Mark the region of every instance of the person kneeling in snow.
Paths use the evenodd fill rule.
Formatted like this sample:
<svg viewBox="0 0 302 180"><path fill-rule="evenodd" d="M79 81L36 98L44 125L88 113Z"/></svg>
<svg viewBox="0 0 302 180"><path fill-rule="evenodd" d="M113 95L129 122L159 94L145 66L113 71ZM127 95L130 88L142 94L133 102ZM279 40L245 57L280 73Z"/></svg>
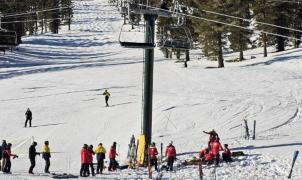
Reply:
<svg viewBox="0 0 302 180"><path fill-rule="evenodd" d="M224 144L224 152L222 154L223 161L227 162L231 162L232 160L231 156L231 152L228 147L228 144Z"/></svg>
<svg viewBox="0 0 302 180"><path fill-rule="evenodd" d="M202 160L205 164L209 165L213 163L213 157L214 159L213 153L208 149L210 148L206 148L204 154L204 158L203 156Z"/></svg>

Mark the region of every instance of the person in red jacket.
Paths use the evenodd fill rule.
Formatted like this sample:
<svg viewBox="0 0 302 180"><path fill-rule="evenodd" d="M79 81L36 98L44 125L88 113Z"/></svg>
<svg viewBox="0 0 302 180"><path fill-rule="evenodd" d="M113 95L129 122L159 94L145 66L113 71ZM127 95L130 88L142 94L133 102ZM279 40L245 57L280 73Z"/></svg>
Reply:
<svg viewBox="0 0 302 180"><path fill-rule="evenodd" d="M210 148L206 148L205 151L204 158L203 156L202 161L209 165L213 163L213 157L214 159L213 153L208 149Z"/></svg>
<svg viewBox="0 0 302 180"><path fill-rule="evenodd" d="M87 144L84 144L81 150L81 164L80 175L81 177L85 177L89 176L89 161L88 146Z"/></svg>
<svg viewBox="0 0 302 180"><path fill-rule="evenodd" d="M96 176L95 175L93 164L93 155L95 154L93 150L93 145L90 145L88 148L88 152L87 150L88 156L88 168L89 169L89 165L90 167L92 176ZM88 176L90 175L89 171L88 169Z"/></svg>
<svg viewBox="0 0 302 180"><path fill-rule="evenodd" d="M3 173L8 173L8 174L12 173L10 172L11 166L11 156L14 158L12 159L17 158L18 158L18 156L14 154L11 153L11 148L12 144L10 143L8 143L6 148L4 149L3 154L3 158L5 162L4 166L3 167Z"/></svg>
<svg viewBox="0 0 302 180"><path fill-rule="evenodd" d="M116 169L118 165L118 164L115 158L117 158L115 157L119 155L116 153L116 142L114 142L109 151L109 160L110 160L108 169L109 171L113 171L116 170Z"/></svg>
<svg viewBox="0 0 302 180"><path fill-rule="evenodd" d="M205 147L203 147L200 152L199 154L199 158L202 159L204 158L206 151L207 148Z"/></svg>
<svg viewBox="0 0 302 180"><path fill-rule="evenodd" d="M149 148L148 149L148 155L149 161L151 166L155 166L155 170L158 171L157 164L157 158L158 152L154 142L153 142Z"/></svg>
<svg viewBox="0 0 302 180"><path fill-rule="evenodd" d="M173 165L176 158L176 150L174 146L173 147L173 142L170 142L166 149L165 154L166 157L167 155L168 160L167 164L168 168L168 170L173 171Z"/></svg>
<svg viewBox="0 0 302 180"><path fill-rule="evenodd" d="M204 133L209 135L208 147L211 148L211 144L217 139L219 139L219 137L217 133L213 128L212 131L206 132L207 131L203 131Z"/></svg>
<svg viewBox="0 0 302 180"><path fill-rule="evenodd" d="M229 148L228 149L228 144L224 144L224 152L222 154L223 161L227 162L231 162L232 160L231 156L231 152Z"/></svg>
<svg viewBox="0 0 302 180"><path fill-rule="evenodd" d="M215 158L215 164L217 165L219 164L220 156L219 151L222 150L223 150L223 149L219 141L219 139L217 139L212 143L211 144L211 150L213 154L213 155Z"/></svg>

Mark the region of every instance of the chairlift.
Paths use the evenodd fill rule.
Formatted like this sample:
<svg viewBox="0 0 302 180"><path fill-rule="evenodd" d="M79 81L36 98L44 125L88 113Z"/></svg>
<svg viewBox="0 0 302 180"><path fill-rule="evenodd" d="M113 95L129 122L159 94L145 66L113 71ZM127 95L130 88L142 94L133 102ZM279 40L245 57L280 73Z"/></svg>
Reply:
<svg viewBox="0 0 302 180"><path fill-rule="evenodd" d="M133 26L132 24L128 24L122 26L119 36L119 42L122 47L129 48L136 48L147 49L151 49L155 48L155 43L151 41L151 37L149 41L148 38L146 43L145 39L144 26L141 25L137 26ZM135 41L132 39L139 39L139 41ZM134 29L132 28L135 27ZM139 29L140 28L142 29Z"/></svg>
<svg viewBox="0 0 302 180"><path fill-rule="evenodd" d="M16 46L18 45L17 40L17 35L16 31L11 31L4 29L0 29L0 47L11 47Z"/></svg>
<svg viewBox="0 0 302 180"><path fill-rule="evenodd" d="M163 48L180 49L187 50L192 49L193 45L193 42L191 34L189 28L184 26L174 25L167 25L160 28L160 32L157 38L158 39L157 44L158 46ZM177 33L177 38L174 34L174 32Z"/></svg>

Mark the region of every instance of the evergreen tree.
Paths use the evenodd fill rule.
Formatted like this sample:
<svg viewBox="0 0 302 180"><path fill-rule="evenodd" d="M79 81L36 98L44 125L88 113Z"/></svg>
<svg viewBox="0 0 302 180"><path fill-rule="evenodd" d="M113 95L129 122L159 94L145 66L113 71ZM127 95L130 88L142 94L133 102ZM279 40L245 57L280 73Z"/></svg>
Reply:
<svg viewBox="0 0 302 180"><path fill-rule="evenodd" d="M245 60L244 59L243 51L247 50L251 42L250 38L252 34L252 32L250 31L234 27L230 27L230 31L229 40L231 44L230 46L232 50L241 52L240 53L239 57L239 61ZM246 19L251 20L251 18L250 3L246 0L229 0L232 5L232 7L230 7L230 15ZM240 26L248 28L251 24L250 21L244 21L246 20L232 18L232 22L230 22L234 25Z"/></svg>

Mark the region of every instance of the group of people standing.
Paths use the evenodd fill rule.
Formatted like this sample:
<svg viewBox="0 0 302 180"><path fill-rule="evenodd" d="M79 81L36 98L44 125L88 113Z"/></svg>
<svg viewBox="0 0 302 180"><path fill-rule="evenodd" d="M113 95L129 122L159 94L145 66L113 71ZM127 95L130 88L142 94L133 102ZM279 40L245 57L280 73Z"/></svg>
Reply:
<svg viewBox="0 0 302 180"><path fill-rule="evenodd" d="M94 151L93 149L93 145L88 146L87 144L84 144L81 150L81 163L80 176L82 177L86 177L91 176L89 175L95 176L97 174L103 174L104 166L104 161L106 157L106 149L104 148L102 143L99 143L99 144ZM109 164L108 171L112 171L116 170L118 166L118 162L116 160L116 156L118 155L116 151L116 142L113 142L112 146L110 148L108 156L109 158ZM93 165L93 158L94 154L96 156L97 164L96 174L95 173Z"/></svg>
<svg viewBox="0 0 302 180"><path fill-rule="evenodd" d="M10 174L11 172L11 156L14 160L14 158L18 158L18 155L14 154L11 152L12 144L10 143L6 143L6 140L4 140L3 139L2 144L0 147L0 169L3 173ZM30 146L29 149L28 153L30 162L30 167L28 171L29 174L34 174L33 171L34 167L35 169L36 161L36 156L41 154L41 153L37 152L36 150L37 142L34 141ZM45 161L45 167L44 172L46 173L50 173L49 170L50 164L50 160L51 154L50 156L49 142L47 141L45 141L43 147L42 146L42 157Z"/></svg>

